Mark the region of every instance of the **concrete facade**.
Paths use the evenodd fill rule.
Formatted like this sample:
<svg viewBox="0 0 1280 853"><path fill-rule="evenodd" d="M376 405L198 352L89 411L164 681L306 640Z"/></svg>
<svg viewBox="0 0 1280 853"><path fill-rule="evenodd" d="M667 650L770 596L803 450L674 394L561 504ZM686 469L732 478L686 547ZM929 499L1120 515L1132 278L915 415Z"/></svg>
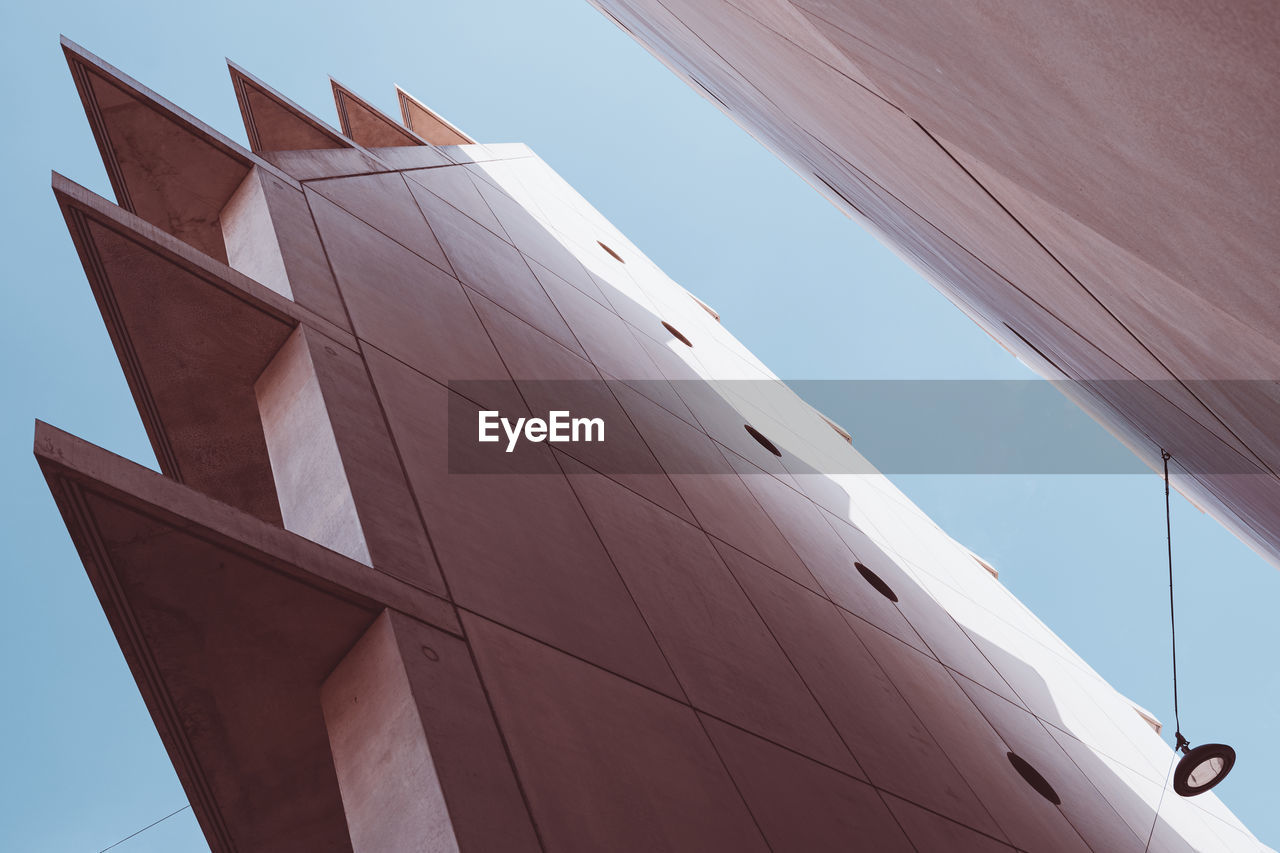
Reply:
<svg viewBox="0 0 1280 853"><path fill-rule="evenodd" d="M163 471L151 471L40 423L34 451L212 850L220 851L821 851L1264 851L1213 793L1187 801L1165 791L1174 755L1157 734L1159 723L1122 697L1000 585L993 570L940 530L882 476L823 475L857 457L845 434L779 384L702 303L663 274L524 145L481 145L401 91L402 124L335 82L338 131L234 65L230 68L251 148L245 149L70 42L63 46L117 197L114 204L55 174L53 186ZM546 380L571 380L574 408L602 415L611 432L603 445L530 445L513 457L452 437L450 423L485 409L544 414ZM476 457L490 473L461 473Z"/></svg>
<svg viewBox="0 0 1280 853"><path fill-rule="evenodd" d="M1068 395L1158 471L1161 447L1172 453L1174 485L1273 563L1280 565L1280 401L1280 310L1275 281L1280 265L1280 210L1275 189L1280 180L1280 105L1274 95L1280 52L1280 15L1269 2L1064 4L1050 0L999 0L984 3L851 0L591 0L597 7L776 154L819 191L899 253L990 335L1045 377L1078 381Z"/></svg>

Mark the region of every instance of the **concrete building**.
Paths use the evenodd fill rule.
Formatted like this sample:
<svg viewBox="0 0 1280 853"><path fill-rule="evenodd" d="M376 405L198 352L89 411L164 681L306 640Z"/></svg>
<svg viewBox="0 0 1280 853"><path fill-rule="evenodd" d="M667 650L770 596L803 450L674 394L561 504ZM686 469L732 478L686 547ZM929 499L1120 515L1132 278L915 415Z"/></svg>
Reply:
<svg viewBox="0 0 1280 853"><path fill-rule="evenodd" d="M1280 13L1265 1L1064 4L1050 0L998 0L986 3L855 0L591 0L624 29L839 206L891 246L988 333L1045 377L1078 381L1068 394L1158 471L1161 447L1172 453L1174 485L1276 565L1280 565L1280 307L1276 279L1279 268L1280 103L1274 95L1280 59Z"/></svg>
<svg viewBox="0 0 1280 853"><path fill-rule="evenodd" d="M826 475L858 462L846 435L779 384L702 303L666 276L523 145L481 145L402 91L400 124L336 82L337 131L238 67L230 68L251 148L244 148L73 44L63 46L117 199L114 204L55 174L53 187L163 471L151 471L41 423L35 453L209 844L214 851L930 851L1264 851L1213 793L1186 800L1165 790L1173 757L1154 718L1122 697L1001 586L994 570L946 535L882 476ZM559 409L603 420L606 442L524 443L516 454L477 439L479 412L542 417Z"/></svg>

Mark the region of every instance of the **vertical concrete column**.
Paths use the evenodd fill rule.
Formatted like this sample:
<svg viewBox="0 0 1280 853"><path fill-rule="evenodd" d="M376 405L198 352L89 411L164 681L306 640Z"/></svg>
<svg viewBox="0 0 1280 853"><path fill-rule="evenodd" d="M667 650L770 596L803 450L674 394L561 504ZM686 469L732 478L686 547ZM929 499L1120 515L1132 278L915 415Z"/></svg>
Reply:
<svg viewBox="0 0 1280 853"><path fill-rule="evenodd" d="M284 527L338 552L370 565L371 559L308 343L308 333L299 325L254 385Z"/></svg>
<svg viewBox="0 0 1280 853"><path fill-rule="evenodd" d="M315 311L339 326L349 329L349 323L312 217L302 192L259 167L253 166L219 213L218 218L228 265L269 288Z"/></svg>
<svg viewBox="0 0 1280 853"><path fill-rule="evenodd" d="M323 684L322 705L354 853L436 853L446 851L533 851L541 848L465 642L402 614L384 611Z"/></svg>
<svg viewBox="0 0 1280 853"><path fill-rule="evenodd" d="M229 266L292 300L293 295L287 270L266 196L263 172L255 166L249 172L220 212L219 220Z"/></svg>
<svg viewBox="0 0 1280 853"><path fill-rule="evenodd" d="M446 591L361 355L306 326L300 325L256 382L255 389L285 528L440 596Z"/></svg>

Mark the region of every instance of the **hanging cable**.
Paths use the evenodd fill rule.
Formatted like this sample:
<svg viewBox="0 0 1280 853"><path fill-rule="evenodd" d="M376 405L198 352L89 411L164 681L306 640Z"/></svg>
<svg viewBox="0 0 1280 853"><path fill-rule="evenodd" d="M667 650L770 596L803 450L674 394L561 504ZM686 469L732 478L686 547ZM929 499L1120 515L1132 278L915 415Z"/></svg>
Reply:
<svg viewBox="0 0 1280 853"><path fill-rule="evenodd" d="M1190 745L1181 733L1178 704L1176 642L1176 625L1174 603L1174 587L1171 530L1169 462L1171 454L1161 448L1164 470L1164 485L1166 509L1166 526L1168 561L1170 609L1173 682L1173 696L1175 716L1175 748L1185 751Z"/></svg>
<svg viewBox="0 0 1280 853"><path fill-rule="evenodd" d="M1178 702L1176 642L1171 522L1169 462L1172 456L1161 448L1164 471L1170 612L1176 750L1183 753L1172 771L1173 791L1183 797L1192 797L1205 793L1220 783L1233 768L1236 758L1235 750L1226 744L1207 743L1191 749L1191 745L1181 732Z"/></svg>
<svg viewBox="0 0 1280 853"><path fill-rule="evenodd" d="M180 808L146 826L123 838L111 845L98 852L103 853L116 847L161 823L190 808L190 803Z"/></svg>

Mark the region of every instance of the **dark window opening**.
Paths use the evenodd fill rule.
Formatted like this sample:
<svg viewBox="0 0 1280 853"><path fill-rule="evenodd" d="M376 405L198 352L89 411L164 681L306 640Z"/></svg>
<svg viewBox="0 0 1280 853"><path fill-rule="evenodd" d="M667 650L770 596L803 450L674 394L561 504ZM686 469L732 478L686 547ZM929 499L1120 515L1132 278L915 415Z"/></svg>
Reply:
<svg viewBox="0 0 1280 853"><path fill-rule="evenodd" d="M1047 780L1032 766L1019 756L1012 752L1008 752L1007 757L1014 768L1031 787L1048 800L1055 805L1061 805L1061 800L1059 796Z"/></svg>
<svg viewBox="0 0 1280 853"><path fill-rule="evenodd" d="M781 452L771 441L758 431L749 425L743 425L746 430L758 443L775 456L781 457Z"/></svg>
<svg viewBox="0 0 1280 853"><path fill-rule="evenodd" d="M855 562L855 567L865 580L882 595L891 601L896 603L900 600L897 595L889 585L873 571L860 562Z"/></svg>
<svg viewBox="0 0 1280 853"><path fill-rule="evenodd" d="M676 328L665 321L662 321L662 326L675 338L685 344L686 346L693 347L692 342Z"/></svg>

